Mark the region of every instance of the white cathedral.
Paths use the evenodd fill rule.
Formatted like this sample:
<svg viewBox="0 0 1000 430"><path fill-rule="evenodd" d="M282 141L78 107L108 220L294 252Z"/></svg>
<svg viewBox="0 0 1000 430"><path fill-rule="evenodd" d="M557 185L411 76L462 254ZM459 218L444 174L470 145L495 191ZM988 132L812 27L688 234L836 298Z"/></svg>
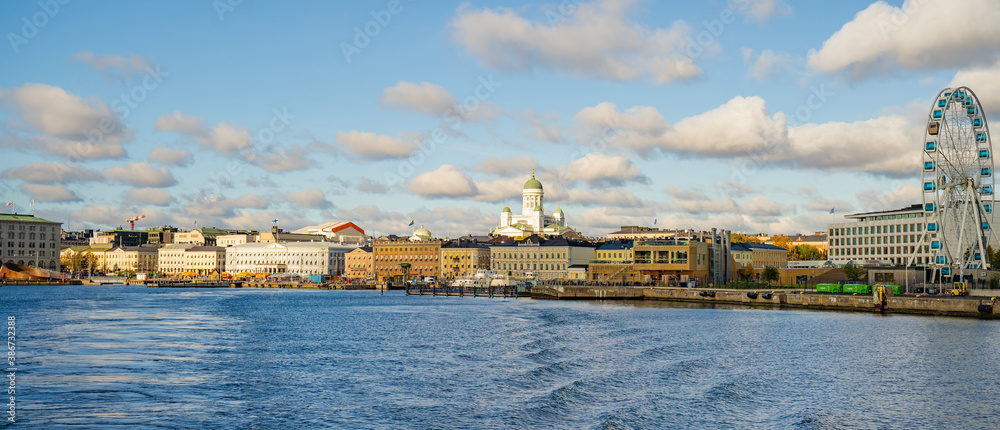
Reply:
<svg viewBox="0 0 1000 430"><path fill-rule="evenodd" d="M545 215L543 209L543 199L544 193L542 184L536 179L532 169L532 177L525 183L522 193L522 209L520 215L514 215L509 206L505 206L500 215L500 223L490 234L494 236L505 236L517 238L529 236L533 234L552 236L572 231L566 224L565 216L561 208L557 208L553 215Z"/></svg>

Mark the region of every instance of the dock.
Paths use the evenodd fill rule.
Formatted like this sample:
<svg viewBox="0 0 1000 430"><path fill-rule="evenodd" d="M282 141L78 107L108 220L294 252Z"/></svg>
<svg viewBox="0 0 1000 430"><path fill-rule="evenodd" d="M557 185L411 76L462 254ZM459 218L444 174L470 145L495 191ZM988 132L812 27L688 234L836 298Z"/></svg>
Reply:
<svg viewBox="0 0 1000 430"><path fill-rule="evenodd" d="M872 294L826 294L797 290L751 290L663 287L629 287L554 285L536 285L531 292L531 297L538 299L573 300L656 300L713 304L739 305L799 309L908 314L933 315L1000 319L1000 306L996 306L997 297L961 297L918 295L896 295L888 294L880 298Z"/></svg>
<svg viewBox="0 0 1000 430"><path fill-rule="evenodd" d="M495 298L494 297L504 298L511 297L531 297L529 292L521 290L514 286L491 286L457 287L434 285L418 285L406 287L406 295L456 296L481 297Z"/></svg>

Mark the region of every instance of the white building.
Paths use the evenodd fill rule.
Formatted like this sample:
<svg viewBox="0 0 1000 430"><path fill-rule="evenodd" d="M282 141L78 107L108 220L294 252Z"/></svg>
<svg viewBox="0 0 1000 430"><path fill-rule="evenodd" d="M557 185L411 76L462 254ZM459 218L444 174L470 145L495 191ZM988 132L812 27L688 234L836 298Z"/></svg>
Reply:
<svg viewBox="0 0 1000 430"><path fill-rule="evenodd" d="M170 275L174 275L179 274L185 271L185 251L195 246L193 243L175 243L173 244L168 244L158 249L158 271Z"/></svg>
<svg viewBox="0 0 1000 430"><path fill-rule="evenodd" d="M342 274L344 270L344 255L357 247L328 242L279 242L277 243L249 243L226 248L226 271L231 274L247 272L254 273L291 273L303 275L319 275L336 276Z"/></svg>
<svg viewBox="0 0 1000 430"><path fill-rule="evenodd" d="M345 244L350 244L361 245L365 243L365 231L352 222L338 222L337 221L324 223L319 225L304 227L293 232L297 234L304 234L321 235L325 236L327 241Z"/></svg>
<svg viewBox="0 0 1000 430"><path fill-rule="evenodd" d="M542 184L535 177L532 170L532 176L525 184L522 191L522 207L520 215L515 215L509 207L505 206L500 215L500 223L491 233L491 235L521 238L534 234L547 235L558 235L573 230L567 227L565 216L560 207L551 215L545 215L543 204L544 193Z"/></svg>
<svg viewBox="0 0 1000 430"><path fill-rule="evenodd" d="M10 214L0 214L0 262L16 264L52 270L59 270L60 264L61 223L45 220L32 215Z"/></svg>
<svg viewBox="0 0 1000 430"><path fill-rule="evenodd" d="M914 264L922 266L930 263L932 255L929 248L930 240L937 235L933 234L921 243L920 239L926 224L925 213L921 204L916 204L909 207L895 210L853 214L844 216L853 221L828 224L828 259L837 264L845 264L853 260L856 264L883 264L898 265L907 264L911 256L917 251Z"/></svg>
<svg viewBox="0 0 1000 430"><path fill-rule="evenodd" d="M184 271L196 273L201 276L207 275L220 274L225 271L226 255L226 248L215 246L194 246L184 251Z"/></svg>
<svg viewBox="0 0 1000 430"><path fill-rule="evenodd" d="M248 243L255 242L257 241L257 235L251 234L231 234L229 235L224 235L216 237L216 245L222 247L226 247Z"/></svg>

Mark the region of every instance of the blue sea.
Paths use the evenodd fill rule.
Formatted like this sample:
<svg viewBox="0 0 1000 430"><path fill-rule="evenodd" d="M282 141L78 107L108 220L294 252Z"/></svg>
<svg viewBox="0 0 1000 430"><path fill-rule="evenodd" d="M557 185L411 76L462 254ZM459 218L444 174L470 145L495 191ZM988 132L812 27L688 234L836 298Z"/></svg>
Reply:
<svg viewBox="0 0 1000 430"><path fill-rule="evenodd" d="M952 318L700 306L653 302L570 302L493 298L406 296L401 292L252 289L159 289L119 286L0 287L0 315L16 323L15 420L5 411L2 429L215 429L527 429L733 429L1000 429L1000 321Z"/></svg>

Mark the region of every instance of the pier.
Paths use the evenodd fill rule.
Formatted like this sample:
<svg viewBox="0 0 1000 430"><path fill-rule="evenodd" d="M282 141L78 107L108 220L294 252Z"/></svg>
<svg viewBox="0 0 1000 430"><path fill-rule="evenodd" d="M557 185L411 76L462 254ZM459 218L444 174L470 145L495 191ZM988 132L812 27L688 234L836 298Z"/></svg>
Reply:
<svg viewBox="0 0 1000 430"><path fill-rule="evenodd" d="M996 302L996 297L969 297L892 295L891 292L880 298L873 294L821 294L813 292L789 290L764 291L760 290L709 289L664 287L604 287L561 285L538 285L531 290L531 297L538 299L573 300L656 300L713 304L777 307L781 308L931 315L970 317L993 319L1000 319L1000 308Z"/></svg>
<svg viewBox="0 0 1000 430"><path fill-rule="evenodd" d="M457 287L434 285L415 285L406 287L406 295L458 296L481 297L495 298L494 297L506 298L509 297L531 297L530 293L524 290L520 290L515 286L473 286L469 287L461 286Z"/></svg>

